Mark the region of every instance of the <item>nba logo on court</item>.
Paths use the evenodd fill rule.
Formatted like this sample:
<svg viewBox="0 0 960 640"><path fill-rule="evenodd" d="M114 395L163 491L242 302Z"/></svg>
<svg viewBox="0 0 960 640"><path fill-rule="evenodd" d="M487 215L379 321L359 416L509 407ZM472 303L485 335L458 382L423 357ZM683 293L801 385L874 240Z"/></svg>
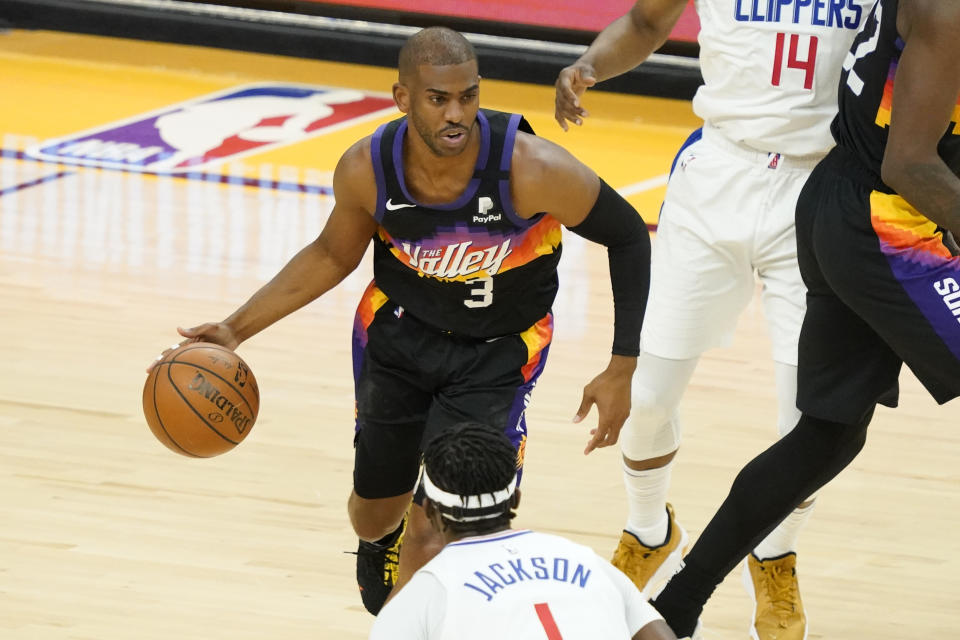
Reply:
<svg viewBox="0 0 960 640"><path fill-rule="evenodd" d="M258 84L238 87L174 105L90 130L40 143L27 150L27 154L40 160L148 172L191 172L274 147L297 142L396 111L392 98L353 90L290 84Z"/></svg>

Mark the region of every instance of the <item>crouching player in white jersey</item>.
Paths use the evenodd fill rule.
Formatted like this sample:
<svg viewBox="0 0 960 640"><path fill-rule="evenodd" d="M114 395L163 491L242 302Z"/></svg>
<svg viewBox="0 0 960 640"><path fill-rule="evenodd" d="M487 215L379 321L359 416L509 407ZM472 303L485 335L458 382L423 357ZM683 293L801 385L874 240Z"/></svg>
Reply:
<svg viewBox="0 0 960 640"><path fill-rule="evenodd" d="M672 168L653 250L651 284L633 390L632 414L620 437L629 507L627 523L613 562L651 594L676 570L688 538L666 501L673 459L679 446L678 404L703 351L728 342L738 317L755 292L755 273L762 284L762 297L772 345L779 406L778 429L781 437L795 427L800 415L796 407L797 342L805 308L805 290L798 267L793 215L798 195L812 169L834 144L828 127L837 109L837 88L843 59L874 0L775 0L698 0L700 60L704 81L693 101L694 112L705 122L682 146ZM579 99L589 86L632 69L663 44L686 5L687 0L638 0L629 12L608 26L576 63L562 70L556 84L556 118L564 129L588 116ZM796 580L796 539L812 508L811 495L752 551L745 564L744 583L757 600L750 634L756 640L801 640L806 637L806 619Z"/></svg>
<svg viewBox="0 0 960 640"><path fill-rule="evenodd" d="M415 573L409 583L383 606L373 626L370 640L441 640L523 640L531 638L574 640L675 640L676 636L630 580L590 548L553 535L509 528L520 498L516 473L517 451L502 432L478 423L459 423L440 433L425 447L420 482L425 493L424 510L433 527L443 536L445 545L441 552Z"/></svg>

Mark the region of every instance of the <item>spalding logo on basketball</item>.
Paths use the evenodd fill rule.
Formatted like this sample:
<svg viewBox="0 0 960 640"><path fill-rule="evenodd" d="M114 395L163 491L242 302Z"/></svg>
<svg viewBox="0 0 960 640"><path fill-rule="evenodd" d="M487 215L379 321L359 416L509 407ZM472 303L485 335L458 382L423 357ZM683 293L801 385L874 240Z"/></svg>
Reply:
<svg viewBox="0 0 960 640"><path fill-rule="evenodd" d="M173 351L150 372L143 389L143 410L148 425L158 440L174 452L191 457L212 457L231 450L248 435L256 420L259 408L259 392L256 380L248 365L232 350L214 343L195 342L184 345Z"/></svg>

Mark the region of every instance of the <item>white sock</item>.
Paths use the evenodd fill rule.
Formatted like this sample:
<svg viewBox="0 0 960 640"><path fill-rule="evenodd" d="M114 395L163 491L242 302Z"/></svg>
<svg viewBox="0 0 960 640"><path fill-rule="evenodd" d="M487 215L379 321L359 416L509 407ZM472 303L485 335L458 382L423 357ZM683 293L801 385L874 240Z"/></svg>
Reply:
<svg viewBox="0 0 960 640"><path fill-rule="evenodd" d="M666 496L669 489L673 460L663 467L646 470L635 470L623 465L623 474L628 504L628 517L625 529L639 538L646 546L653 547L663 544L668 534L668 521L666 509Z"/></svg>
<svg viewBox="0 0 960 640"><path fill-rule="evenodd" d="M815 502L812 502L806 506L795 510L756 546L753 553L758 559L763 560L779 557L790 552L796 552L797 541L800 531L812 513Z"/></svg>

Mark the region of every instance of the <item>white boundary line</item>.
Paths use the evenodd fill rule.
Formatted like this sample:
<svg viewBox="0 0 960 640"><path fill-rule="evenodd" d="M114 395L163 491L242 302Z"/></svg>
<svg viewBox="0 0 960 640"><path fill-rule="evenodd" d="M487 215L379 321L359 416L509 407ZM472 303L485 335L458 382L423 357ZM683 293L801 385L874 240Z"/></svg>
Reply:
<svg viewBox="0 0 960 640"><path fill-rule="evenodd" d="M667 184L669 176L669 174L665 174L626 186L617 190L622 197L627 197L648 191Z"/></svg>

